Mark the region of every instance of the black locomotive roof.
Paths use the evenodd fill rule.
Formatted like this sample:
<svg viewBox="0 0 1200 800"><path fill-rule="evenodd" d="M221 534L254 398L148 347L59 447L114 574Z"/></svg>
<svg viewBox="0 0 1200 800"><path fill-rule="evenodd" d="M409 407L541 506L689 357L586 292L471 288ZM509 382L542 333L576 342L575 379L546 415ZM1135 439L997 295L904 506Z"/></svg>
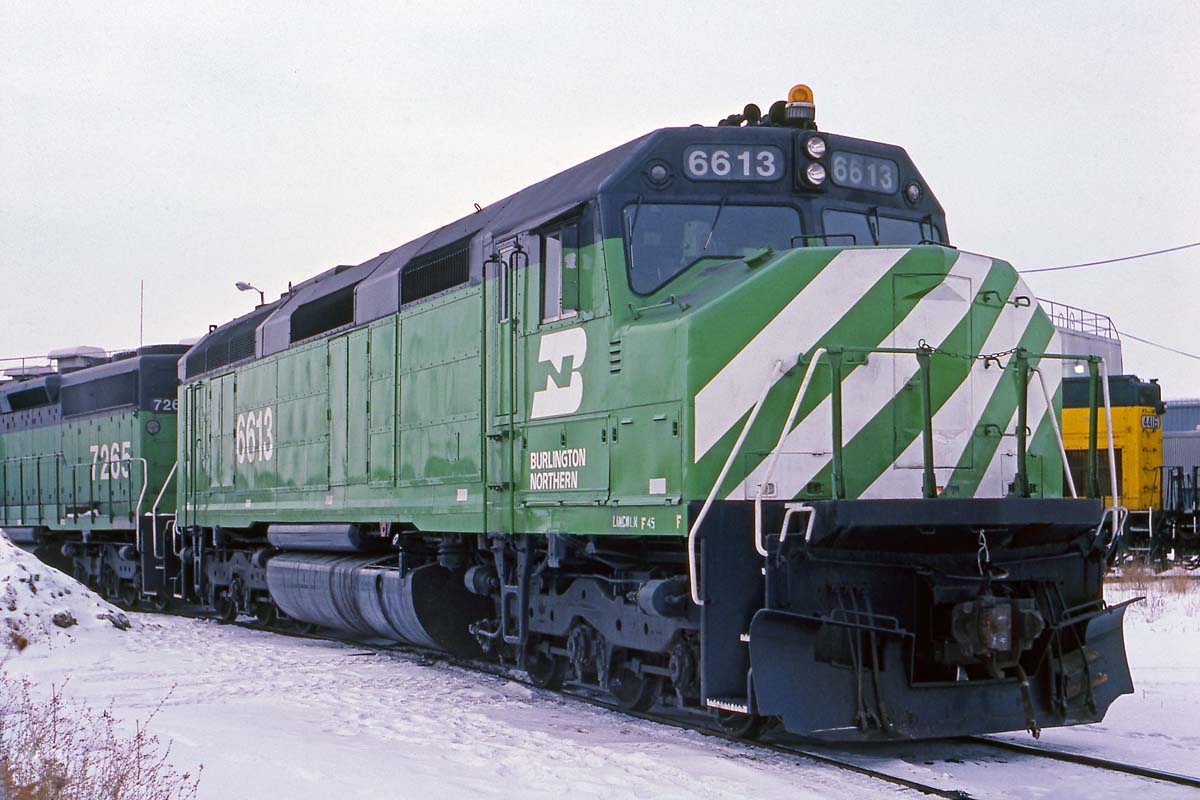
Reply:
<svg viewBox="0 0 1200 800"><path fill-rule="evenodd" d="M1113 375L1109 378L1110 398L1114 407L1150 407L1159 408L1160 414L1165 407L1161 399L1161 388L1156 381L1142 381L1137 375ZM1090 378L1070 376L1063 379L1063 406L1067 408L1087 408L1089 404ZM1098 405L1103 406L1102 394L1098 399Z"/></svg>
<svg viewBox="0 0 1200 800"><path fill-rule="evenodd" d="M548 220L595 197L606 180L628 162L657 131L627 143L570 168L356 266L333 268L292 287L288 294L218 328L201 339L179 366L181 381L228 365L281 351L293 343L292 318L301 309L353 286L353 316L346 324L360 325L398 311L400 303L400 272L413 258L471 237L475 253L487 243L539 220ZM246 347L247 333L255 339L253 353ZM482 277L472 274L472 282Z"/></svg>
<svg viewBox="0 0 1200 800"><path fill-rule="evenodd" d="M146 346L114 355L111 360L84 368L23 381L14 381L0 385L0 430L7 431L38 427L57 422L62 416L81 415L122 405L137 405L147 408L152 397L165 398L174 397L174 364L189 349L187 345L167 344Z"/></svg>
<svg viewBox="0 0 1200 800"><path fill-rule="evenodd" d="M636 197L644 190L641 166L646 157L674 154L689 143L748 141L788 148L797 134L796 128L764 126L740 127L695 127L658 129L572 167L358 265L332 268L292 287L283 297L224 325L202 338L180 364L181 381L234 364L279 352L300 341L379 319L399 310L402 303L401 273L415 257L432 258L465 242L470 254L470 283L480 282L481 253L496 241L554 219L600 195ZM917 172L901 147L822 133L832 142L853 143L856 149L892 158L903 164L902 175ZM743 184L735 190L748 196L778 194L778 186ZM926 192L921 204L928 212L943 215L932 193ZM714 192L712 185L685 188L681 182L675 190L697 195ZM874 205L879 199L866 197Z"/></svg>
<svg viewBox="0 0 1200 800"><path fill-rule="evenodd" d="M55 374L50 374L41 377L24 380L14 380L0 383L0 413L8 413L38 405L48 405L57 401L62 376Z"/></svg>

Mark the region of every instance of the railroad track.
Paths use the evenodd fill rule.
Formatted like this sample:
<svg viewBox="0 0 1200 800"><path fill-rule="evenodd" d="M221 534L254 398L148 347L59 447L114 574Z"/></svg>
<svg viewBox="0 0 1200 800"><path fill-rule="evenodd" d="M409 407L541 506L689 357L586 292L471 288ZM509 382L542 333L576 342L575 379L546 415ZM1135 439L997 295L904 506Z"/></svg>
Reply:
<svg viewBox="0 0 1200 800"><path fill-rule="evenodd" d="M1200 789L1200 778L1112 760L1090 755L1059 750L986 736L961 737L961 741L1031 756L1078 764L1112 772L1118 772L1168 783Z"/></svg>
<svg viewBox="0 0 1200 800"><path fill-rule="evenodd" d="M644 712L627 709L586 688L568 687L556 691L537 686L512 667L492 662L460 658L441 652L405 644L386 644L336 636L323 632L236 621L228 624L251 630L296 638L335 642L361 647L363 651L349 654L355 657L389 654L408 655L425 664L445 664L510 681L550 696L566 699L622 715L730 742L752 749L786 756L839 769L927 796L959 800L976 800L985 796L968 790L934 785L865 765L848 756L836 746L772 739L769 733L766 740L748 740L725 733L716 724L683 712L669 710ZM1189 788L1200 788L1200 778L1103 758L985 736L968 736L944 741L1015 753L1025 756L1075 764L1096 769ZM170 614L196 619L216 619L210 612L189 613L177 608ZM964 753L956 753L949 758L955 760Z"/></svg>

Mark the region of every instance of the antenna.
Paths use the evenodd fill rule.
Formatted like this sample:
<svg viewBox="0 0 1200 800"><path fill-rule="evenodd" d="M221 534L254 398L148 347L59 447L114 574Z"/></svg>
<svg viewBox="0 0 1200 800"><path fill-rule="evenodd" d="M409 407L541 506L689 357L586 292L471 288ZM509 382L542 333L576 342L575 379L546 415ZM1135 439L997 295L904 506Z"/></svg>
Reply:
<svg viewBox="0 0 1200 800"><path fill-rule="evenodd" d="M144 278L140 282L139 311L139 349L144 345Z"/></svg>

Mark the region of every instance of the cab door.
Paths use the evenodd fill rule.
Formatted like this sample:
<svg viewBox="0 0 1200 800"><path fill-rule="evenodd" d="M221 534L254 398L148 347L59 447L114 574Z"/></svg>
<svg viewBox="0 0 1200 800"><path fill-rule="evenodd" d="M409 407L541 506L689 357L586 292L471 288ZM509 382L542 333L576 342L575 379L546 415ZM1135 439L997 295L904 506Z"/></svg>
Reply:
<svg viewBox="0 0 1200 800"><path fill-rule="evenodd" d="M603 400L607 364L603 364L597 340L610 344L582 300L581 284L582 260L579 217L566 217L546 225L530 238L531 264L522 283L527 294L521 353L525 408L520 427L517 481L520 507L535 512L528 520L530 525L546 525L546 513L536 514L538 509L596 505L608 502L610 487L610 440L612 423ZM648 426L645 432L639 428L630 440L646 440L655 431ZM647 494L648 481L641 480L638 495ZM637 464L654 473L650 460L646 459Z"/></svg>
<svg viewBox="0 0 1200 800"><path fill-rule="evenodd" d="M330 430L329 449L330 456L329 479L330 487L365 482L367 474L369 417L367 375L369 371L369 353L368 330L361 329L331 340L328 345L329 415Z"/></svg>

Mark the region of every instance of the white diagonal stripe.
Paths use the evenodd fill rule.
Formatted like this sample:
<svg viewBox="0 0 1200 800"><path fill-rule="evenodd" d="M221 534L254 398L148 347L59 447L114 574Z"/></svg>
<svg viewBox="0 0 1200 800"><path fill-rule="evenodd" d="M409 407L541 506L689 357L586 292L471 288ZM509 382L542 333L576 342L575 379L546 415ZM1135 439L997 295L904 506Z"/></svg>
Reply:
<svg viewBox="0 0 1200 800"><path fill-rule="evenodd" d="M1016 473L1016 429L1018 408L1013 413L1004 431L1005 437L1000 443L980 480L974 497L1003 497L1008 495L1008 487ZM1042 425L1047 424L1046 403L1040 388L1036 383L1037 379L1034 375L1030 382L1027 419L1036 421L1031 427L1031 434L1028 441L1032 442ZM1052 399L1061 381L1061 361L1047 360L1039 363L1047 382L1047 387ZM1046 346L1049 353L1059 350L1057 331Z"/></svg>
<svg viewBox="0 0 1200 800"><path fill-rule="evenodd" d="M843 411L843 442L850 442L895 396L896 391L910 380L918 369L916 358L910 355L870 354L866 364L858 366L842 381ZM973 298L974 288L970 290L961 313L947 313L940 290L955 279L966 279L973 288L987 276L992 264L991 258L961 252L940 285L925 295L893 331L888 340L889 347L915 348L922 338L933 345L942 342L965 317ZM831 399L827 396L788 434L771 483L775 484L774 498L790 498L800 491L820 470L829 459L810 454L828 452L831 446ZM727 499L751 499L765 471L765 462L757 465L748 477L728 495Z"/></svg>
<svg viewBox="0 0 1200 800"><path fill-rule="evenodd" d="M739 352L695 396L694 435L694 460L698 462L752 407L769 379L777 359L789 368L801 354L812 348L825 331L848 313L857 301L907 253L909 249L863 249L842 251ZM827 325L813 326L813 320L829 321Z"/></svg>
<svg viewBox="0 0 1200 800"><path fill-rule="evenodd" d="M935 463L952 465L935 469L938 484L944 486L961 460L966 448L970 446L987 404L1006 371L993 364L985 368L983 362L976 361L972 365L969 376L955 390L933 417ZM922 470L898 465L920 463L923 457L923 440L919 435L906 449L899 459L881 474L860 497L872 499L881 498L920 497L922 490ZM1017 281L1004 308L998 316L980 352L995 353L1010 349L1018 344L1035 312L1035 306L1014 306L1011 301L1018 295L1028 295L1028 290ZM962 406L971 396L981 400L966 420L962 418Z"/></svg>

